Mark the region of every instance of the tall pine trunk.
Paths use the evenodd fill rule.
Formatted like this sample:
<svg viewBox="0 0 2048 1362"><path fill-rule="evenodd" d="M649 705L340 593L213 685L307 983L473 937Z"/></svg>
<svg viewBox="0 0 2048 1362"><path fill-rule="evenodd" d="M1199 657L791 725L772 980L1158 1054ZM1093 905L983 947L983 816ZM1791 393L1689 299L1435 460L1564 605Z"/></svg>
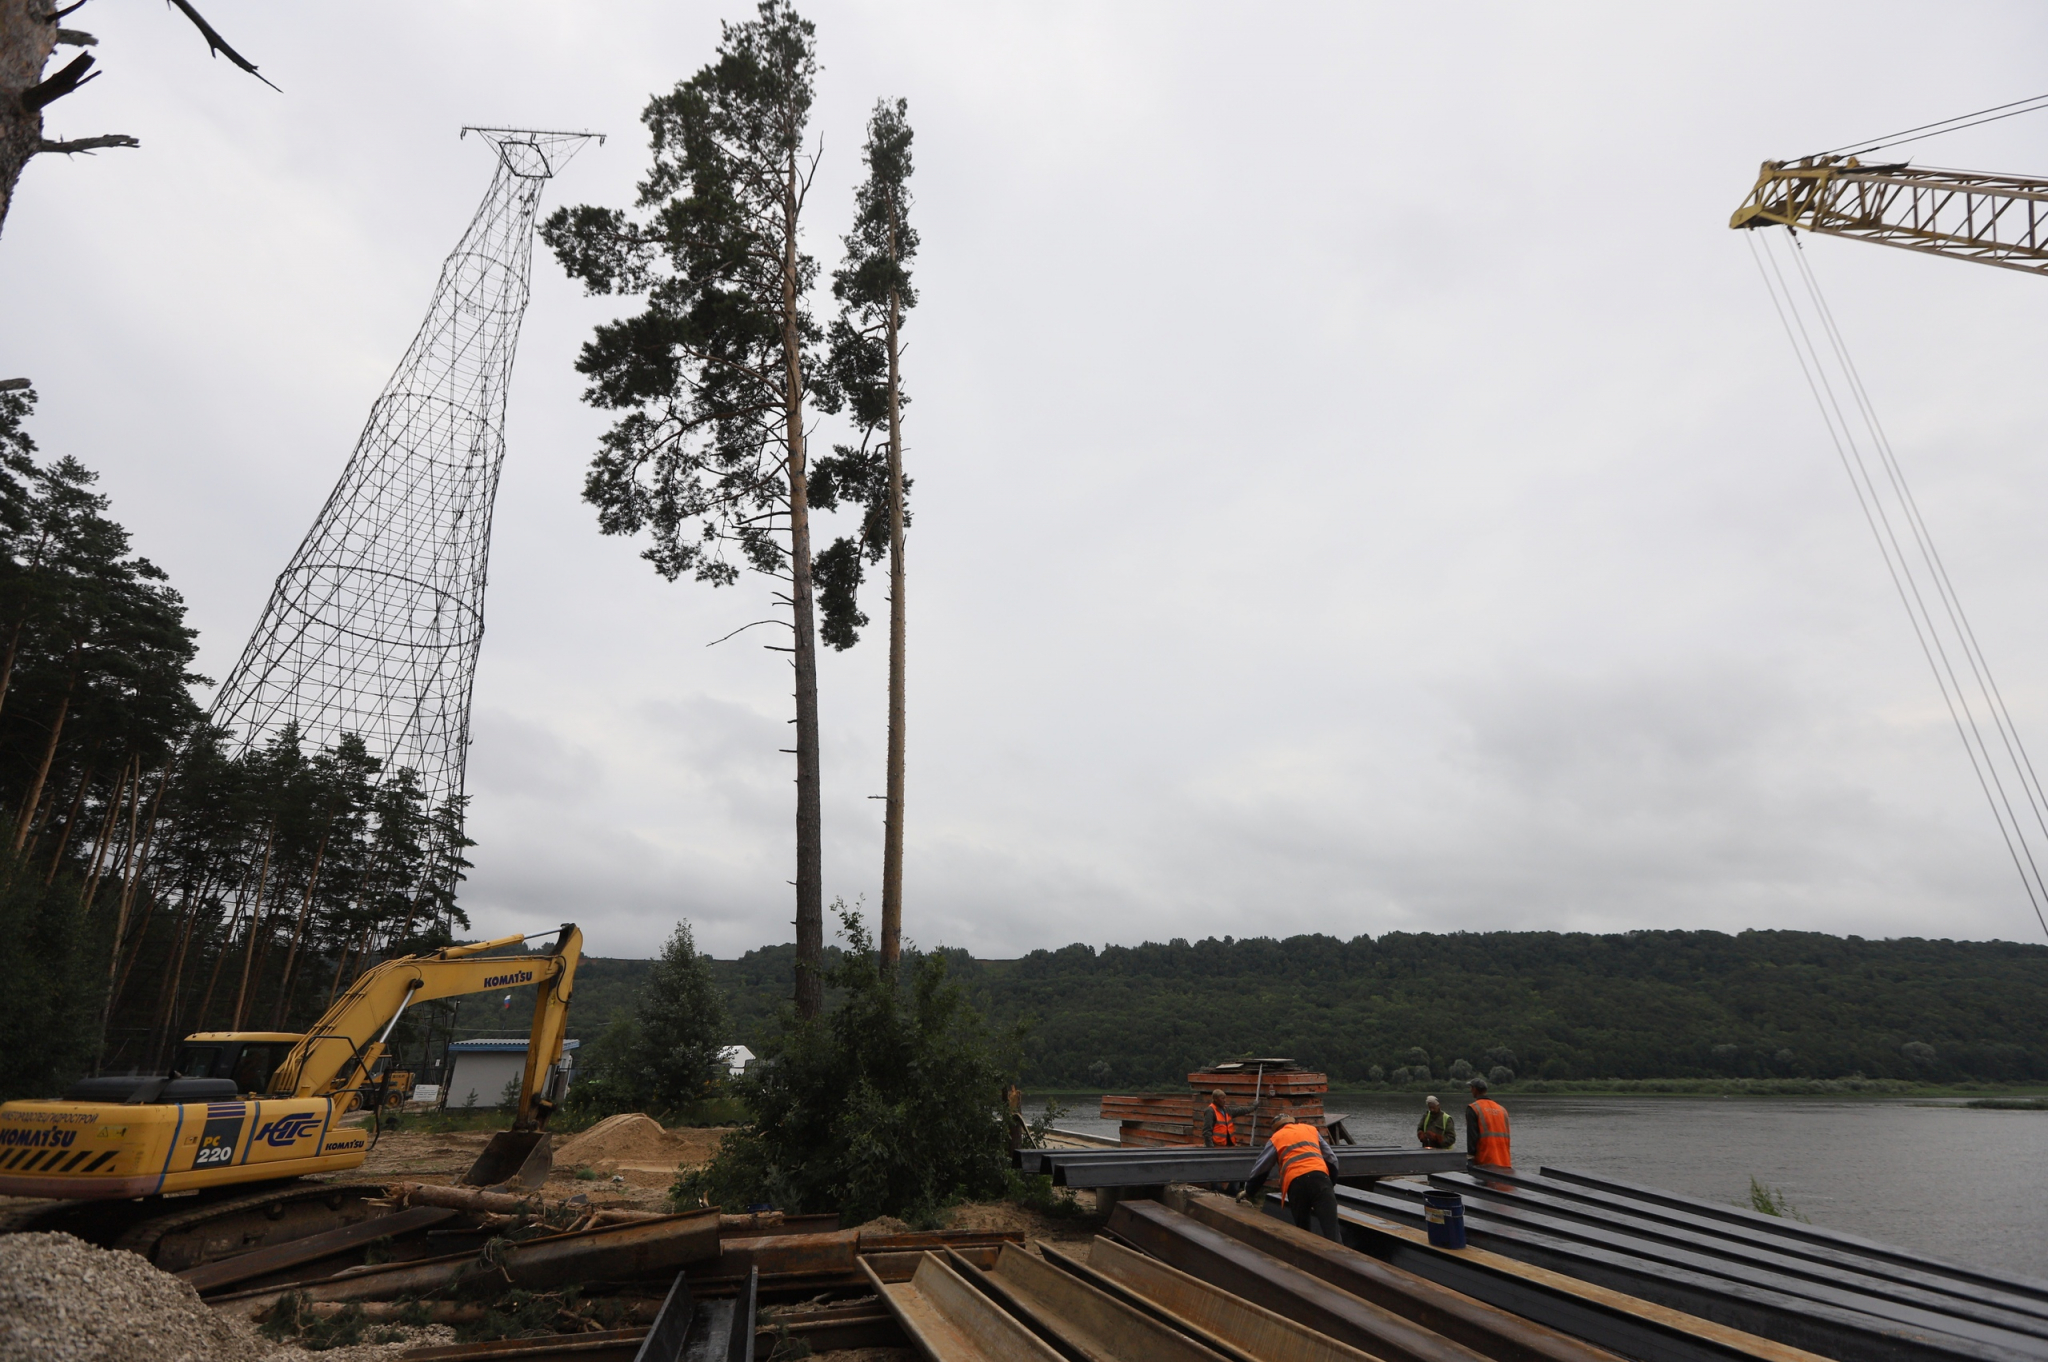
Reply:
<svg viewBox="0 0 2048 1362"><path fill-rule="evenodd" d="M52 725L48 742L35 778L24 801L23 810L17 823L13 845L15 852L23 851L60 741L75 681L75 671L69 681Z"/></svg>
<svg viewBox="0 0 2048 1362"><path fill-rule="evenodd" d="M799 1019L816 1017L823 999L822 831L815 618L804 434L804 387L799 306L798 214L800 205L797 163L793 143L786 165L783 229L782 311L786 436L790 509L797 778L796 958L794 1001Z"/></svg>
<svg viewBox="0 0 2048 1362"><path fill-rule="evenodd" d="M242 969L236 997L230 1030L240 1031L248 997L252 967L258 953L258 945L263 916L263 908L276 828L276 819L273 817L266 839L258 885L252 910Z"/></svg>
<svg viewBox="0 0 2048 1362"><path fill-rule="evenodd" d="M53 884L55 875L61 863L62 857L74 834L79 815L96 769L95 763L89 759L74 799L65 817L63 829L56 849L45 877L45 886Z"/></svg>
<svg viewBox="0 0 2048 1362"><path fill-rule="evenodd" d="M282 971L272 1022L273 1029L281 1029L288 1014L292 987L305 928L318 882L321 867L330 834L324 831L316 849L285 964ZM328 823L331 830L332 810L330 806Z"/></svg>
<svg viewBox="0 0 2048 1362"><path fill-rule="evenodd" d="M906 693L905 660L906 649L905 548L899 380L900 294L892 288L886 334L888 357L890 568L889 674L884 860L879 950L884 968L892 969L899 963L901 944L903 851L905 795ZM892 202L890 244L892 260L897 254L895 214Z"/></svg>

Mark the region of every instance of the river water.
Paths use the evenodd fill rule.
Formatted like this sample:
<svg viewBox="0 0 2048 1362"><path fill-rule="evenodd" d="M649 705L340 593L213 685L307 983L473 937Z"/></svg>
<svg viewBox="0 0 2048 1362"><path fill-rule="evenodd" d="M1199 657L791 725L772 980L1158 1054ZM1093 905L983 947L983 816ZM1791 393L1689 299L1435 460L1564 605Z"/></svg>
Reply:
<svg viewBox="0 0 2048 1362"><path fill-rule="evenodd" d="M1650 1185L1717 1202L1746 1204L1751 1177L1782 1191L1793 1209L1814 1223L1951 1260L2038 1279L2048 1277L2048 1112L1986 1110L1920 1100L1798 1098L1553 1096L1499 1094L1510 1113L1515 1165L1525 1171L1548 1165ZM1410 1094L1332 1094L1327 1109L1348 1114L1347 1127L1358 1144L1411 1144L1423 1101ZM1093 1098L1062 1097L1073 1113L1057 1123L1064 1128L1115 1137L1117 1124L1097 1119ZM1462 1122L1462 1104L1447 1087L1446 1105Z"/></svg>

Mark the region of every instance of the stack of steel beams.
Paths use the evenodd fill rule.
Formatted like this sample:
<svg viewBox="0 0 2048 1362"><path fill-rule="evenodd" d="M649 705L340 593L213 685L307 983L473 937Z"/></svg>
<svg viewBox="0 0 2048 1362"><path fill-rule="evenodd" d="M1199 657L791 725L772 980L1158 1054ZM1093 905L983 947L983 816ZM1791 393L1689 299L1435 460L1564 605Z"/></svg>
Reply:
<svg viewBox="0 0 2048 1362"><path fill-rule="evenodd" d="M1013 1150L1013 1162L1024 1174L1050 1174L1054 1185L1075 1188L1159 1187L1175 1183L1213 1183L1240 1182L1247 1179L1260 1150L1244 1147L1222 1148L1181 1147L1177 1148L1085 1149L1036 1148ZM1338 1146L1339 1183L1369 1182L1373 1179L1464 1170L1467 1156L1458 1152L1381 1147Z"/></svg>
<svg viewBox="0 0 2048 1362"><path fill-rule="evenodd" d="M1421 1185L1384 1182L1372 1190L1340 1189L1347 1241L1398 1266L1487 1300L1502 1287L1483 1270L1489 1261L1511 1260L1847 1362L1951 1362L1960 1358L2005 1362L2048 1358L2048 1282L1996 1274L1792 1221L1584 1174L1545 1168L1540 1173L1439 1171L1428 1177L1431 1190L1461 1194L1470 1253L1451 1255L1425 1246ZM1609 1335L1608 1344L1643 1357L1645 1349ZM1510 1291L1521 1301L1527 1291L1518 1283Z"/></svg>

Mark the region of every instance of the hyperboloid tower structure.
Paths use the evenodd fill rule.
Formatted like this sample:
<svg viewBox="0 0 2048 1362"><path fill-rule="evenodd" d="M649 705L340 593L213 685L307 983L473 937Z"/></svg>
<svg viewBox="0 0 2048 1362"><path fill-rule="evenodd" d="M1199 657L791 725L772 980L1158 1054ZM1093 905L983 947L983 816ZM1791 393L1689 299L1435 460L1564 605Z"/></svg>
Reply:
<svg viewBox="0 0 2048 1362"><path fill-rule="evenodd" d="M496 173L479 209L441 271L425 321L369 414L347 466L276 585L244 652L212 702L211 721L231 733L230 752L246 751L294 724L311 751L358 733L388 773L410 766L433 808L463 793L472 682L481 640L492 509L503 455L507 387L526 302L535 215L543 185L592 135L476 128L497 155Z"/></svg>

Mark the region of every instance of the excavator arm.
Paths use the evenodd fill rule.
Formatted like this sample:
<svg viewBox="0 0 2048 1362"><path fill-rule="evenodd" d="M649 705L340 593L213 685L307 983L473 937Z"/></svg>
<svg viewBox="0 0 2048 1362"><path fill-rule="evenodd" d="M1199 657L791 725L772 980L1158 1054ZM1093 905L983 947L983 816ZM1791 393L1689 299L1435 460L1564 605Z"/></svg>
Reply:
<svg viewBox="0 0 2048 1362"><path fill-rule="evenodd" d="M420 1002L531 984L538 985L525 1069L512 1130L539 1130L561 1098L564 1084L559 1068L582 937L575 925L567 925L545 953L486 957L484 953L528 940L520 936L445 948L434 953L388 961L365 971L283 1060L269 1087L274 1096L331 1097L366 1084L391 1032L407 1008Z"/></svg>
<svg viewBox="0 0 2048 1362"><path fill-rule="evenodd" d="M1862 165L1857 158L1815 157L1793 162L1765 162L1751 194L1730 220L1731 229L1752 229L1776 225L1846 237L2029 272L2048 274L2048 179L1917 167L1902 164Z"/></svg>

